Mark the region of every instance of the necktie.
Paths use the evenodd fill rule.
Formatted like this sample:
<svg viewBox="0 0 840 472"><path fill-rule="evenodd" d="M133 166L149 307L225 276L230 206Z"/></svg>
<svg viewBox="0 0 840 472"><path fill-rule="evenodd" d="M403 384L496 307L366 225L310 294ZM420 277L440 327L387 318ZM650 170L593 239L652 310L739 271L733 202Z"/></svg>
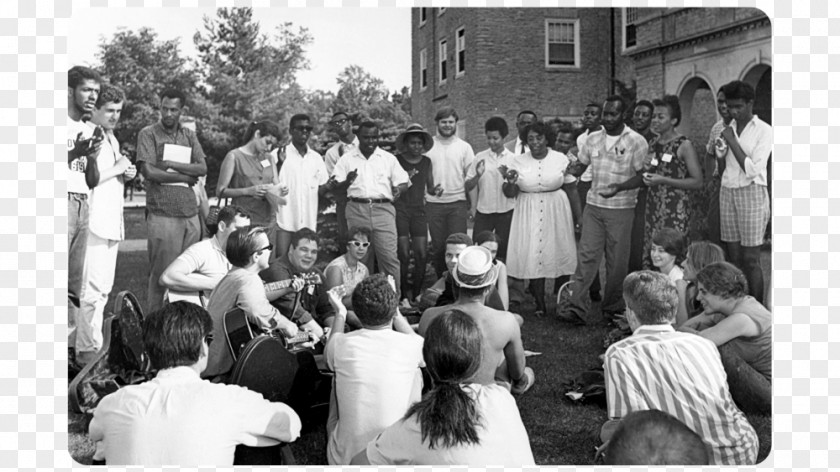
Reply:
<svg viewBox="0 0 840 472"><path fill-rule="evenodd" d="M525 152L525 145L523 142L521 145L521 154L524 154Z"/></svg>
<svg viewBox="0 0 840 472"><path fill-rule="evenodd" d="M345 148L344 144L340 144L339 151L339 155L340 157L343 156L344 152L345 152Z"/></svg>

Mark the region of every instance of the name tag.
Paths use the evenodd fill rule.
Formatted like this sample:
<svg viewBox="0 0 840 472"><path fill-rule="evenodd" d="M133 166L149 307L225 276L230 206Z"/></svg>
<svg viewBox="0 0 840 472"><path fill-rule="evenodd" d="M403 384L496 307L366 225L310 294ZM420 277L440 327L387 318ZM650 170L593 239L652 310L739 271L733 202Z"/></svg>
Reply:
<svg viewBox="0 0 840 472"><path fill-rule="evenodd" d="M591 154L591 157L598 157L599 155L599 151L597 150L593 150Z"/></svg>
<svg viewBox="0 0 840 472"><path fill-rule="evenodd" d="M664 153L662 157L662 161L666 163L670 163L672 159L672 155L667 153Z"/></svg>
<svg viewBox="0 0 840 472"><path fill-rule="evenodd" d="M658 162L657 158L653 157L650 163L651 166L657 166L659 162Z"/></svg>
<svg viewBox="0 0 840 472"><path fill-rule="evenodd" d="M270 166L270 163L268 159L265 159L260 162L263 168L266 168Z"/></svg>

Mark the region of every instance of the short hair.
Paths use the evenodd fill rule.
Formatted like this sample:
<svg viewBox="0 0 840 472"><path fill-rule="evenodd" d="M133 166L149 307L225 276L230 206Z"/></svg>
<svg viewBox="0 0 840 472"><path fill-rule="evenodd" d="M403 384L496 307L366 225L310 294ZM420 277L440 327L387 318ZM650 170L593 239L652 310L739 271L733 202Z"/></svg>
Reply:
<svg viewBox="0 0 840 472"><path fill-rule="evenodd" d="M237 228L228 238L226 246L226 255L229 261L233 266L243 268L248 266L252 254L261 249L258 245L257 239L260 234L266 234L265 228L257 226L255 227L249 227Z"/></svg>
<svg viewBox="0 0 840 472"><path fill-rule="evenodd" d="M247 144L253 137L256 131L260 131L262 137L263 136L270 135L275 137L276 139L281 140L281 134L279 126L275 122L268 120L263 120L261 121L254 121L250 122L242 138L242 145Z"/></svg>
<svg viewBox="0 0 840 472"><path fill-rule="evenodd" d="M495 242L501 245L502 239L498 234L493 231L489 230L485 230L476 235L475 241L475 245L481 246L480 245L486 242Z"/></svg>
<svg viewBox="0 0 840 472"><path fill-rule="evenodd" d="M672 119L678 120L674 126L678 126L681 121L681 109L679 99L676 95L666 95L661 99L657 99L653 100L653 105L656 107L667 107L669 110L669 114Z"/></svg>
<svg viewBox="0 0 840 472"><path fill-rule="evenodd" d="M605 99L604 103L611 102L618 102L620 105L620 112L625 112L626 110L627 105L624 99L620 95L616 95L614 94L609 96ZM599 107L600 108L603 110L603 108Z"/></svg>
<svg viewBox="0 0 840 472"><path fill-rule="evenodd" d="M697 273L697 283L702 284L705 290L711 294L727 299L738 298L745 297L748 293L748 283L744 274L739 268L728 262L715 262L704 267Z"/></svg>
<svg viewBox="0 0 840 472"><path fill-rule="evenodd" d="M366 236L369 242L371 241L371 236L372 232L369 228L362 226L355 226L348 229L347 233L348 239L348 243L349 245L349 240L357 236L362 235Z"/></svg>
<svg viewBox="0 0 840 472"><path fill-rule="evenodd" d="M488 119L485 123L485 132L497 131L500 135L503 138L507 136L509 132L508 126L505 120L501 117L496 116Z"/></svg>
<svg viewBox="0 0 840 472"><path fill-rule="evenodd" d="M686 244L684 235L676 229L667 227L661 229L655 233L652 238L652 243L662 247L665 251L667 253L675 257L678 265L684 260Z"/></svg>
<svg viewBox="0 0 840 472"><path fill-rule="evenodd" d="M602 103L590 102L584 108L594 107L599 109L600 110L604 109L603 108L603 104Z"/></svg>
<svg viewBox="0 0 840 472"><path fill-rule="evenodd" d="M316 243L316 244L320 244L320 239L317 233L313 230L309 228L305 227L297 231L292 234L290 246L297 248L301 240L307 239Z"/></svg>
<svg viewBox="0 0 840 472"><path fill-rule="evenodd" d="M468 234L464 233L453 233L448 236L445 241L445 245L452 244L462 244L468 246L473 245L473 240Z"/></svg>
<svg viewBox="0 0 840 472"><path fill-rule="evenodd" d="M673 321L678 307L679 299L676 287L671 281L667 275L649 270L642 270L627 275L623 283L623 295L629 307L636 315L641 324L668 324Z"/></svg>
<svg viewBox="0 0 840 472"><path fill-rule="evenodd" d="M727 100L733 100L742 99L746 102L750 102L755 100L755 93L753 87L746 82L735 80L724 85L721 90Z"/></svg>
<svg viewBox="0 0 840 472"><path fill-rule="evenodd" d="M299 113L292 116L289 121L289 128L290 130L294 127L297 122L304 121L312 121L308 114Z"/></svg>
<svg viewBox="0 0 840 472"><path fill-rule="evenodd" d="M529 114L534 116L535 120L537 120L538 116L536 113L530 110L521 110L517 115L517 122L518 122L520 117L525 114Z"/></svg>
<svg viewBox="0 0 840 472"><path fill-rule="evenodd" d="M106 83L102 83L100 86L100 91L97 97L95 107L98 109L110 102L115 103L123 103L126 98L124 92L119 87Z"/></svg>
<svg viewBox="0 0 840 472"><path fill-rule="evenodd" d="M389 282L385 274L377 273L367 277L357 284L352 295L352 305L355 313L361 323L365 327L375 327L384 325L391 321L398 306L397 294Z"/></svg>
<svg viewBox="0 0 840 472"><path fill-rule="evenodd" d="M546 138L548 148L553 148L556 140L556 136L553 130L549 125L545 123L540 121L536 121L525 128L523 132L525 139L529 133L533 132L537 134Z"/></svg>
<svg viewBox="0 0 840 472"><path fill-rule="evenodd" d="M551 122L558 125L556 132L558 134L562 133L566 134L566 133L574 135L575 131L574 127L571 122L557 118Z"/></svg>
<svg viewBox="0 0 840 472"><path fill-rule="evenodd" d="M161 101L167 98L172 99L178 99L181 107L186 106L187 98L184 92L178 89L172 88L168 88L161 92L160 97Z"/></svg>
<svg viewBox="0 0 840 472"><path fill-rule="evenodd" d="M250 214L247 211L240 207L235 205L229 205L220 209L213 223L207 223L206 226L211 236L215 236L218 231L219 222L223 222L227 225L230 225L234 220L236 216L247 218L250 218Z"/></svg>
<svg viewBox="0 0 840 472"><path fill-rule="evenodd" d="M725 254L722 248L716 244L709 241L702 240L693 242L688 246L686 253L686 262L691 264L695 272L698 272L706 266L712 263L725 261Z"/></svg>
<svg viewBox="0 0 840 472"><path fill-rule="evenodd" d="M368 120L367 120L360 123L357 130L357 134L361 134L362 129L379 129L379 127L375 122Z"/></svg>
<svg viewBox="0 0 840 472"><path fill-rule="evenodd" d="M437 111L434 120L436 122L449 117L454 117L456 122L460 120L457 112L454 107L448 106L444 106Z"/></svg>
<svg viewBox="0 0 840 472"><path fill-rule="evenodd" d="M345 112L340 110L335 112L334 112L330 119L333 119L340 115L343 116L347 117L349 120L350 116L347 112Z"/></svg>
<svg viewBox="0 0 840 472"><path fill-rule="evenodd" d="M142 335L144 347L152 366L156 370L182 366L190 366L198 362L202 351L202 341L213 331L213 322L208 312L201 306L185 301L178 301L166 305L145 317L142 328Z"/></svg>
<svg viewBox="0 0 840 472"><path fill-rule="evenodd" d="M624 417L610 440L605 453L605 463L609 465L709 465L709 449L700 436L672 415L658 410L633 411Z"/></svg>
<svg viewBox="0 0 840 472"><path fill-rule="evenodd" d="M68 70L68 88L74 89L80 85L85 81L92 80L98 83L102 82L100 74L91 68L83 66L74 66Z"/></svg>
<svg viewBox="0 0 840 472"><path fill-rule="evenodd" d="M654 104L650 101L642 99L635 103L634 110L639 107L641 106L645 106L646 107L652 112L654 108Z"/></svg>

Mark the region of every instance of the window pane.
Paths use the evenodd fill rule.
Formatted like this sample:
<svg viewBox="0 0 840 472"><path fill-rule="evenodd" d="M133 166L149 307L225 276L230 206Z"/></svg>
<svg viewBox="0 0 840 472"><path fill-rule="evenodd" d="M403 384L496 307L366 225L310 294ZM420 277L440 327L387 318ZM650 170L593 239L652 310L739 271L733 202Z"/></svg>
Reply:
<svg viewBox="0 0 840 472"><path fill-rule="evenodd" d="M464 72L465 70L465 51L461 50L458 54L458 72Z"/></svg>
<svg viewBox="0 0 840 472"><path fill-rule="evenodd" d="M549 44L549 65L575 65L575 49L574 44Z"/></svg>

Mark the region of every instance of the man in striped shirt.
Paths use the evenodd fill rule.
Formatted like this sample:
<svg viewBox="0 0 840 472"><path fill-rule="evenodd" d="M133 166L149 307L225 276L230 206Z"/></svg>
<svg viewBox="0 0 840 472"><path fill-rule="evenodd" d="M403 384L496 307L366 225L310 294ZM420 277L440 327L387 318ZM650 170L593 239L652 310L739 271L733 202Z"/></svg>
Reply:
<svg viewBox="0 0 840 472"><path fill-rule="evenodd" d="M601 439L608 442L621 418L634 411L656 409L671 414L699 435L710 448L712 463L722 465L755 464L759 444L756 433L742 412L736 407L728 389L725 373L716 346L697 336L693 338L672 328L678 301L677 291L666 275L650 271L639 271L626 276L623 285L623 294L626 304L626 317L634 334L610 346L605 355L605 376L609 420L601 429Z"/></svg>

